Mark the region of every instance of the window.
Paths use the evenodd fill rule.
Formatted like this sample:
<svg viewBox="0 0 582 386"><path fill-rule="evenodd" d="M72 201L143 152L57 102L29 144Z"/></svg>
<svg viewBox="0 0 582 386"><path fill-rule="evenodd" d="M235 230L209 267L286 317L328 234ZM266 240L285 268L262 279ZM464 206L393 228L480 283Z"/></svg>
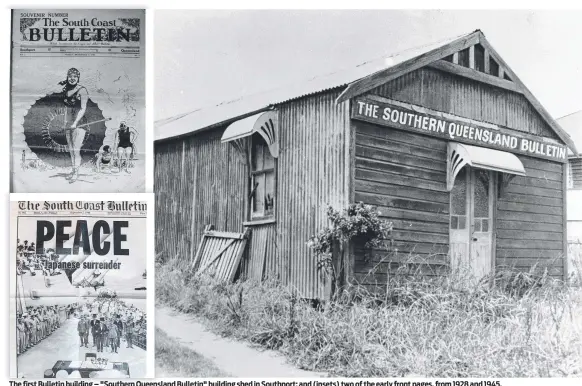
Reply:
<svg viewBox="0 0 582 386"><path fill-rule="evenodd" d="M266 141L258 134L256 133L251 136L251 175L250 214L251 220L266 219L270 219L274 218L275 193L275 168L276 162L270 151Z"/></svg>
<svg viewBox="0 0 582 386"><path fill-rule="evenodd" d="M466 49L459 51L459 53L458 64L465 67L469 67L470 65L470 55L469 48L466 48Z"/></svg>
<svg viewBox="0 0 582 386"><path fill-rule="evenodd" d="M490 66L489 74L494 76L498 77L499 75L500 68L498 63L492 58L490 58L490 63L489 68Z"/></svg>
<svg viewBox="0 0 582 386"><path fill-rule="evenodd" d="M475 64L475 68L476 70L481 72L485 72L485 50L483 46L479 44L474 45Z"/></svg>
<svg viewBox="0 0 582 386"><path fill-rule="evenodd" d="M456 180L451 192L451 204L450 229L467 229L467 180L468 176L467 172L468 168L464 166L456 176Z"/></svg>

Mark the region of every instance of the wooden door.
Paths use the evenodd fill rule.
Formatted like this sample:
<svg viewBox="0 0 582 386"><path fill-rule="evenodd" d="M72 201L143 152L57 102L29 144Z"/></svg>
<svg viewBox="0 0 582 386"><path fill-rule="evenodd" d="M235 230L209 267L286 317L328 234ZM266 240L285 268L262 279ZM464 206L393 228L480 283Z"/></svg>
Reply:
<svg viewBox="0 0 582 386"><path fill-rule="evenodd" d="M472 168L465 166L457 176L451 193L450 216L450 246L451 268L454 275L474 281L490 273L492 268L493 247L493 235L492 228L494 197L494 172Z"/></svg>
<svg viewBox="0 0 582 386"><path fill-rule="evenodd" d="M469 241L470 243L470 252L471 270L476 279L479 279L491 272L492 268L492 254L493 234L492 230L493 210L493 187L494 183L493 172L487 170L473 169L471 173L471 201L471 207L470 208L472 221L470 227L471 236Z"/></svg>

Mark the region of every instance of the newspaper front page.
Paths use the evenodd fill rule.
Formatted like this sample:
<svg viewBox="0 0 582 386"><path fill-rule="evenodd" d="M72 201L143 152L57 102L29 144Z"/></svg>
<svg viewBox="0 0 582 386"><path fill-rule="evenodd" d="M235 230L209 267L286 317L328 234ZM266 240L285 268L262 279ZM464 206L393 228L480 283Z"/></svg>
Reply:
<svg viewBox="0 0 582 386"><path fill-rule="evenodd" d="M47 192L145 192L145 10L46 10L12 10L11 129L12 155L11 191L24 193Z"/></svg>
<svg viewBox="0 0 582 386"><path fill-rule="evenodd" d="M148 296L147 273L147 229L148 201L11 201L11 214L10 353L12 378L141 378L152 375L147 370L148 357L153 356L153 348L147 340L148 320L147 300Z"/></svg>

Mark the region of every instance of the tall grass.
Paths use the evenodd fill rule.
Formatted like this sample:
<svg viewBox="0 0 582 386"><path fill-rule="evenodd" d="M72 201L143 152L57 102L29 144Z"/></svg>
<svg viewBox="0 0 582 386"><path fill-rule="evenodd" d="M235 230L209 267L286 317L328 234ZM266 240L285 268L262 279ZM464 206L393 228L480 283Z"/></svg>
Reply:
<svg viewBox="0 0 582 386"><path fill-rule="evenodd" d="M289 358L290 362L303 369L327 372L331 375L353 377L419 376L434 377L523 377L582 376L582 291L578 288L549 284L531 285L532 278L525 274L496 278L514 285L491 288L481 283L469 287L458 285L458 281L445 278L429 281L409 277L392 281L377 294L357 286L317 308L299 299L293 290L279 286L276 282L220 284L207 277L194 278L180 259L173 259L157 267L156 276L156 293L157 301L204 318L217 333L249 341L266 348L277 349ZM529 285L520 285L526 290L512 291L518 276Z"/></svg>
<svg viewBox="0 0 582 386"><path fill-rule="evenodd" d="M582 286L582 242L577 242L569 242L568 247L569 274L569 280L572 285Z"/></svg>

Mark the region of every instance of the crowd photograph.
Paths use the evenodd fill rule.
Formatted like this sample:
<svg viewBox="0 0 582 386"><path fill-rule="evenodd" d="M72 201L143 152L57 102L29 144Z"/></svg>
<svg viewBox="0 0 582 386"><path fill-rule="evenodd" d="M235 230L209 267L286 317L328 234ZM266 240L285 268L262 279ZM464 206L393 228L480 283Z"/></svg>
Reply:
<svg viewBox="0 0 582 386"><path fill-rule="evenodd" d="M28 274L31 276L36 276L38 270L42 274L45 286L50 288L51 284L51 277L54 276L63 274L62 270L56 268L52 268L50 263L57 263L59 260L59 256L52 247L43 250L42 253L37 253L35 243L24 240L22 243L18 238L17 245L17 275L23 275Z"/></svg>
<svg viewBox="0 0 582 386"><path fill-rule="evenodd" d="M104 377L137 377L144 376L146 368L147 330L147 315L144 307L138 299L118 299L114 291L101 288L97 297L55 298L51 300L56 304L44 305L29 305L17 314L16 334L17 348L17 358L19 377L69 378ZM46 303L49 299L40 298L35 300ZM27 302L34 304L34 299Z"/></svg>
<svg viewBox="0 0 582 386"><path fill-rule="evenodd" d="M92 304L87 303L78 307L75 311L75 315L78 319L77 330L79 334L80 346L88 348L91 343L91 348L95 348L97 352L104 352L104 348L107 352L118 353L121 343L126 343L126 348L133 349L135 344L138 348L146 349L146 322L145 313L139 310L134 305L128 306L122 301L117 299L99 299Z"/></svg>
<svg viewBox="0 0 582 386"><path fill-rule="evenodd" d="M18 355L23 353L43 340L48 337L61 326L61 317L67 313L66 308L55 306L47 306L31 307L24 312L17 315L17 329L16 333L17 341L17 351Z"/></svg>
<svg viewBox="0 0 582 386"><path fill-rule="evenodd" d="M15 247L15 265L16 291L15 324L13 328L13 349L15 353L16 372L19 378L109 378L144 377L147 373L147 286L146 263L137 247L130 256L123 256L123 262L115 269L88 268L83 262L100 262L114 257L99 256L93 253L89 255L57 253L56 244L36 245L37 240L32 232L36 227L22 221ZM62 262L78 262L82 266L72 269ZM73 239L66 241L65 247L71 248Z"/></svg>

